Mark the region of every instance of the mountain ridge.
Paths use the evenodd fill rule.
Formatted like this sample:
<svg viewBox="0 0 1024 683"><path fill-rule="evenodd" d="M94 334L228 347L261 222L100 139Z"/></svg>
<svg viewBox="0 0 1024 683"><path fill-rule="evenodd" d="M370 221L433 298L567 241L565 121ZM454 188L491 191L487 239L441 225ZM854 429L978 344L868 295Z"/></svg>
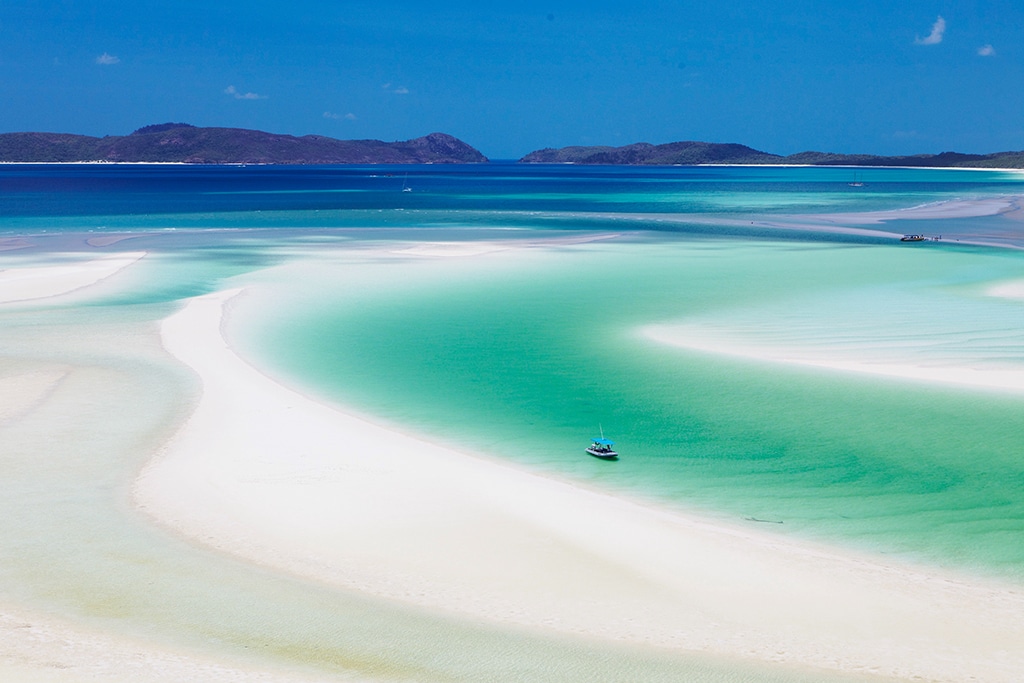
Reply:
<svg viewBox="0 0 1024 683"><path fill-rule="evenodd" d="M209 164L355 164L486 163L489 159L467 143L441 132L404 141L344 140L318 135L291 136L250 129L225 127L198 127L183 122L145 125L128 135L96 137L66 133L22 132L0 134L0 162L126 162ZM1024 169L1024 151L1010 151L987 154L968 154L949 151L940 153L890 156L807 151L783 156L736 143L714 143L698 141L681 141L659 144L640 142L622 146L573 146L535 150L521 158L518 162L593 165L763 165L952 167Z"/></svg>
<svg viewBox="0 0 1024 683"><path fill-rule="evenodd" d="M751 165L874 166L904 166L930 168L947 167L976 168L1024 168L1024 151L1011 151L980 155L954 152L895 156L860 154L845 154L809 151L784 156L761 151L736 143L712 143L696 141L682 141L657 145L646 143L635 143L618 147L602 146L574 146L536 150L520 158L519 163L550 163L592 165L692 165L715 164Z"/></svg>
<svg viewBox="0 0 1024 683"><path fill-rule="evenodd" d="M450 135L435 133L405 141L385 142L378 140L342 140L318 135L292 136L240 128L198 127L182 123L167 123L145 126L128 135L99 137L60 133L0 133L0 162L133 162L209 164L391 164L424 163L484 163L488 161L478 150Z"/></svg>

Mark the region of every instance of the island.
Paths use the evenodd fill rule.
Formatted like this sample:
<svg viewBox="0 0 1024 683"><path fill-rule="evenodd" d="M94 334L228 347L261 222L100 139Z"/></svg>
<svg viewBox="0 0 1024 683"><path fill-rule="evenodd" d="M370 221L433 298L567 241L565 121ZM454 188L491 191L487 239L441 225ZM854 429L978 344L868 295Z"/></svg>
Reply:
<svg viewBox="0 0 1024 683"><path fill-rule="evenodd" d="M886 156L863 154L847 154L807 151L785 156L761 151L737 143L714 143L695 141L682 141L663 144L637 143L618 147L604 146L572 146L560 148L546 148L532 152L521 158L519 163L551 163L593 165L691 165L714 164L745 165L877 166L993 168L1024 168L1024 151L1012 151L987 154L968 154L949 152L903 156Z"/></svg>
<svg viewBox="0 0 1024 683"><path fill-rule="evenodd" d="M96 137L62 133L25 132L0 134L0 162L126 162L213 164L387 164L483 163L489 160L476 149L451 135L436 133L405 141L387 142L376 140L343 140L318 135L292 136L238 128L199 127L184 123L166 123L142 127L128 135Z"/></svg>

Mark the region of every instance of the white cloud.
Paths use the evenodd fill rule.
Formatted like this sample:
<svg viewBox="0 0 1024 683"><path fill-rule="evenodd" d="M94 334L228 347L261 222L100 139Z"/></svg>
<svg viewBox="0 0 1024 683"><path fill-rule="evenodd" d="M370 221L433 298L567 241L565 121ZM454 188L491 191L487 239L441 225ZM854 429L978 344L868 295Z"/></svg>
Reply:
<svg viewBox="0 0 1024 683"><path fill-rule="evenodd" d="M121 60L117 57L106 52L96 58L95 63L102 65L111 65L118 64Z"/></svg>
<svg viewBox="0 0 1024 683"><path fill-rule="evenodd" d="M403 86L404 87L399 87L393 90L394 93L400 95L409 94L410 91L405 87Z"/></svg>
<svg viewBox="0 0 1024 683"><path fill-rule="evenodd" d="M235 86L229 85L224 91L224 93L232 96L236 99L245 100L254 100L265 99L268 97L251 92L247 92L243 93L237 90Z"/></svg>
<svg viewBox="0 0 1024 683"><path fill-rule="evenodd" d="M993 56L997 53L991 44L987 44L983 46L978 48L977 53L980 56Z"/></svg>
<svg viewBox="0 0 1024 683"><path fill-rule="evenodd" d="M323 114L324 118L336 120L342 119L349 120L356 120L357 117L352 113L347 113L343 115L327 111L326 110Z"/></svg>
<svg viewBox="0 0 1024 683"><path fill-rule="evenodd" d="M352 113L350 112L345 114L344 118L347 120L351 120L353 121L357 119L357 117Z"/></svg>
<svg viewBox="0 0 1024 683"><path fill-rule="evenodd" d="M924 45L932 45L941 43L946 29L946 22L942 16L938 16L932 27L931 33L927 37L923 38L917 37L915 40L915 44Z"/></svg>
<svg viewBox="0 0 1024 683"><path fill-rule="evenodd" d="M911 140L920 138L921 136L917 130L899 130L892 133L892 138L896 140Z"/></svg>

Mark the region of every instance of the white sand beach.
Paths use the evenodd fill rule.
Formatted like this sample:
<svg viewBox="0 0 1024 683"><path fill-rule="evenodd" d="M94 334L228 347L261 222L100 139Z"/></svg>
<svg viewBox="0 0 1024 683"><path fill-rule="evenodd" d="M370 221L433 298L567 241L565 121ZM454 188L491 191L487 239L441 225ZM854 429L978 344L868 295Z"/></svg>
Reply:
<svg viewBox="0 0 1024 683"><path fill-rule="evenodd" d="M200 376L204 395L185 427L143 471L135 486L135 502L156 520L195 540L260 564L349 589L484 620L684 651L699 651L847 671L940 681L1014 681L1024 667L1024 596L1012 587L965 580L786 540L764 533L665 511L531 473L476 455L456 452L312 400L271 380L235 353L222 334L225 308L245 291L231 290L196 298L162 324L166 349Z"/></svg>
<svg viewBox="0 0 1024 683"><path fill-rule="evenodd" d="M3 583L4 598L0 600L0 680L15 683L120 683L127 680L145 683L199 682L296 683L321 680L238 660L154 642L152 638L128 636L70 616L11 601L7 594L14 586ZM70 293L87 299L99 285L113 280L143 258L144 252L99 254L57 254L50 258L16 259L0 271L0 304L16 311L21 303L47 304L65 301ZM13 455L22 448L23 425L32 421L73 376L89 373L89 367L62 360L47 360L48 348L36 359L4 358L0 370L0 451L6 462L4 495L19 500L21 467ZM123 351L119 346L136 340L116 337L101 350L115 357ZM89 386L82 391L66 392L72 403L90 403ZM64 537L57 536L38 539L43 543L74 548ZM64 443L60 449L74 452L75 443ZM34 460L46 461L49 454L39 451ZM5 342L13 337L11 329L5 329ZM66 425L52 424L55 435ZM74 471L75 464L69 461L64 465ZM70 593L78 589L73 585L65 586ZM66 415L67 423L74 421L75 415Z"/></svg>

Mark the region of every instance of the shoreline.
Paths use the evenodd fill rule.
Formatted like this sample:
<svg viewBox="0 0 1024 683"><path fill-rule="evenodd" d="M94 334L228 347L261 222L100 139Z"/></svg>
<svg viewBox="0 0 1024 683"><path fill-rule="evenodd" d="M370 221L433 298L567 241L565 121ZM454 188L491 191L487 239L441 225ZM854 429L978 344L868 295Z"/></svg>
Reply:
<svg viewBox="0 0 1024 683"><path fill-rule="evenodd" d="M162 335L168 351L200 375L206 389L197 410L160 456L148 464L135 484L134 501L149 516L197 542L262 565L327 584L471 618L596 639L815 667L840 673L872 671L891 676L959 680L975 675L990 681L1012 681L1024 663L1013 644L1024 640L1024 599L1014 587L964 581L680 515L448 449L372 423L284 388L236 355L222 334L224 307L240 289L195 298L164 322Z"/></svg>
<svg viewBox="0 0 1024 683"><path fill-rule="evenodd" d="M627 168L702 168L707 167L738 168L826 168L882 170L886 169L903 170L976 171L987 172L1002 172L1024 174L1024 167L927 166L879 165L834 164L740 164L718 163L680 164L581 164L574 162L522 162L516 159L493 159L485 162L439 162L449 165L492 165L557 166L605 166ZM378 162L331 164L288 164L240 161L236 162L201 163L175 161L136 161L81 160L77 161L0 161L0 166L45 165L49 166L103 165L212 166L237 167L242 166L327 166L350 167L379 166L433 165L438 162Z"/></svg>

